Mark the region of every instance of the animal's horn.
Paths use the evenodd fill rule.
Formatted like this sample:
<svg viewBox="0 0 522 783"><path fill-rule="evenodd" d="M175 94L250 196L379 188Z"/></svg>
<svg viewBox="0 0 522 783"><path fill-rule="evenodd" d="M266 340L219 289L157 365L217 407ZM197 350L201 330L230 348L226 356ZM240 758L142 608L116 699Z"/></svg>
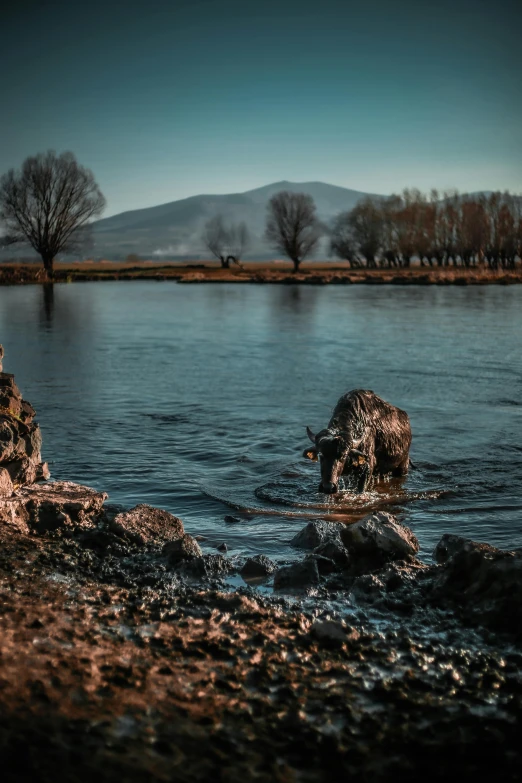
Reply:
<svg viewBox="0 0 522 783"><path fill-rule="evenodd" d="M307 434L310 440L315 444L315 436L314 434L308 426L306 428Z"/></svg>

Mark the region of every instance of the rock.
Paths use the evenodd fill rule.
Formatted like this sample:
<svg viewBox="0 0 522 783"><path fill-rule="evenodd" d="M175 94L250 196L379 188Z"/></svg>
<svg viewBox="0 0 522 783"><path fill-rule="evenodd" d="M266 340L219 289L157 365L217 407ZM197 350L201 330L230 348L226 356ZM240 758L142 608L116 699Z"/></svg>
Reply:
<svg viewBox="0 0 522 783"><path fill-rule="evenodd" d="M342 622L329 619L317 619L311 624L310 632L320 640L324 641L328 641L336 643L343 643L347 641L347 626Z"/></svg>
<svg viewBox="0 0 522 783"><path fill-rule="evenodd" d="M241 576L245 579L258 579L267 577L275 571L277 566L274 562L264 555L261 554L247 559L240 571Z"/></svg>
<svg viewBox="0 0 522 783"><path fill-rule="evenodd" d="M95 552L102 557L109 553L119 555L128 554L128 549L121 537L102 527L96 527L98 528L85 530L81 531L77 538L78 541L82 546Z"/></svg>
<svg viewBox="0 0 522 783"><path fill-rule="evenodd" d="M51 474L47 462L43 462L36 466L35 472L36 476L35 481L46 481L50 478Z"/></svg>
<svg viewBox="0 0 522 783"><path fill-rule="evenodd" d="M2 463L2 465L9 474L14 485L17 487L29 484L33 484L45 477L46 479L50 476L46 463L43 465L26 457L22 458Z"/></svg>
<svg viewBox="0 0 522 783"><path fill-rule="evenodd" d="M419 549L418 541L410 529L399 523L397 519L387 512L377 512L357 522L343 527L341 533L342 541L351 555L368 559L378 565L390 560L399 560L416 554Z"/></svg>
<svg viewBox="0 0 522 783"><path fill-rule="evenodd" d="M228 550L227 544L224 542L222 543L216 547L217 550L221 552L226 553Z"/></svg>
<svg viewBox="0 0 522 783"><path fill-rule="evenodd" d="M0 497L10 497L13 493L14 489L12 480L8 471L4 467L0 467Z"/></svg>
<svg viewBox="0 0 522 783"><path fill-rule="evenodd" d="M14 416L19 416L22 408L22 397L20 391L17 386L14 379L14 375L2 372L0 375L0 409L7 411Z"/></svg>
<svg viewBox="0 0 522 783"><path fill-rule="evenodd" d="M328 540L314 549L314 554L315 554L333 561L336 566L340 568L344 568L349 566L350 560L349 552L340 540Z"/></svg>
<svg viewBox="0 0 522 783"><path fill-rule="evenodd" d="M375 596L384 594L386 589L384 584L379 577L374 574L366 574L355 578L352 587L352 591L356 596L359 595L362 597Z"/></svg>
<svg viewBox="0 0 522 783"><path fill-rule="evenodd" d="M183 524L180 519L168 512L145 504L139 504L128 511L120 513L110 522L110 529L118 535L126 536L135 543L142 546L148 544L161 544L181 538L184 534Z"/></svg>
<svg viewBox="0 0 522 783"><path fill-rule="evenodd" d="M184 534L179 538L166 544L163 549L163 553L167 556L170 565L176 565L185 560L199 557L202 557L202 552L196 540L188 534Z"/></svg>
<svg viewBox="0 0 522 783"><path fill-rule="evenodd" d="M9 524L15 524L21 531L42 534L64 528L74 529L94 526L107 496L106 492L98 492L92 488L68 482L53 482L41 485L33 484L19 489L13 496L0 502L0 520Z"/></svg>
<svg viewBox="0 0 522 783"><path fill-rule="evenodd" d="M0 468L4 468L7 472L13 485L20 486L33 483L49 475L48 466L42 465L40 452L42 440L39 425L32 423L35 413L31 405L22 399L20 392L11 374L0 372Z"/></svg>
<svg viewBox="0 0 522 783"><path fill-rule="evenodd" d="M385 585L387 593L391 593L406 587L410 593L411 588L415 586L420 575L429 574L434 569L414 557L411 557L399 562L391 562L378 572L378 577Z"/></svg>
<svg viewBox="0 0 522 783"><path fill-rule="evenodd" d="M2 362L4 355L4 350L2 345L0 345L0 373L2 372L3 368Z"/></svg>
<svg viewBox="0 0 522 783"><path fill-rule="evenodd" d="M476 542L454 534L444 534L434 550L434 558L437 563L444 563L456 554L465 553L469 553L473 551L487 552L493 554L499 551L488 544Z"/></svg>
<svg viewBox="0 0 522 783"><path fill-rule="evenodd" d="M290 545L297 548L306 549L314 549L327 541L340 541L340 525L336 523L327 522L323 520L315 520L310 522L298 533L290 540Z"/></svg>
<svg viewBox="0 0 522 783"><path fill-rule="evenodd" d="M239 523L241 520L239 518L229 515L225 515L223 520L227 523L232 524Z"/></svg>
<svg viewBox="0 0 522 783"><path fill-rule="evenodd" d="M446 558L443 564L437 570L430 597L438 603L450 601L473 621L509 633L522 640L522 549L510 551L497 549L489 545L446 534L437 546L438 558Z"/></svg>
<svg viewBox="0 0 522 783"><path fill-rule="evenodd" d="M332 559L314 553L307 556L306 560L311 560L315 561L318 570L320 575L325 575L330 574L337 570L337 567L335 563Z"/></svg>
<svg viewBox="0 0 522 783"><path fill-rule="evenodd" d="M222 555L203 555L205 556L196 557L183 561L177 571L180 576L188 578L192 580L203 580L221 578L225 576L233 570L233 567L229 560Z"/></svg>
<svg viewBox="0 0 522 783"><path fill-rule="evenodd" d="M274 590L295 589L304 589L319 585L320 580L319 573L315 559L308 559L301 562L296 563L286 567L283 567L276 571L274 578Z"/></svg>
<svg viewBox="0 0 522 783"><path fill-rule="evenodd" d="M23 422L27 424L31 423L34 418L36 414L35 410L29 402L22 400L20 416Z"/></svg>

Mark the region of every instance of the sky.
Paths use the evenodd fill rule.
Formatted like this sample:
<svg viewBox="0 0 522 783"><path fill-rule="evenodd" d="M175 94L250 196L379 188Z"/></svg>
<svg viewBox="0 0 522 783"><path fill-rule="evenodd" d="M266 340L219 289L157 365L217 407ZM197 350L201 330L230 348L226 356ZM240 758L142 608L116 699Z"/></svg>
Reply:
<svg viewBox="0 0 522 783"><path fill-rule="evenodd" d="M322 181L362 191L389 194L410 185L423 190L453 188L466 192L500 189L522 194L522 3L518 0L357 0L140 0L77 3L66 0L18 0L3 12L0 54L0 173L19 167L27 156L48 149L73 151L79 162L92 170L108 202L105 216L201 194L241 192L276 181Z"/></svg>

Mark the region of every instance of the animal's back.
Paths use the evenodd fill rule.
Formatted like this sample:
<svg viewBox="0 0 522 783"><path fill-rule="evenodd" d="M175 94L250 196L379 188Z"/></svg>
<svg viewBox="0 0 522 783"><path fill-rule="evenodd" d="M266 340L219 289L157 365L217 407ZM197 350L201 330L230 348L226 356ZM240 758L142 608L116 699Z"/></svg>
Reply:
<svg viewBox="0 0 522 783"><path fill-rule="evenodd" d="M409 421L407 414L403 411L388 403L370 390L356 389L348 392L341 396L336 405L331 418L329 426L335 427L351 421L358 421L362 423L366 426L373 424L388 416L393 416L395 412L400 413Z"/></svg>
<svg viewBox="0 0 522 783"><path fill-rule="evenodd" d="M362 437L359 449L374 454L376 471L385 473L403 464L407 465L409 450L411 443L411 428L409 418L406 412L387 402L370 390L356 389L345 394L339 399L332 416L330 426L342 431L349 430L353 435Z"/></svg>

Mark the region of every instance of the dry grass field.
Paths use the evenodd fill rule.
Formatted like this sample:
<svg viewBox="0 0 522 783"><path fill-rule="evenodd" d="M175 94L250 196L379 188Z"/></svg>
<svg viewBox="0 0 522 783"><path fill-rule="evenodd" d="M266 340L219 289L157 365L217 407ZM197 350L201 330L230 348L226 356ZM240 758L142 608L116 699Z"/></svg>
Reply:
<svg viewBox="0 0 522 783"><path fill-rule="evenodd" d="M433 267L416 265L409 268L352 269L339 262L305 262L297 274L293 274L291 261L248 262L226 269L221 268L218 262L168 262L160 264L156 261L118 262L104 261L60 262L55 264L55 282L144 279L173 280L185 283L222 282L234 283L335 284L368 283L373 284L455 284L459 285L476 284L507 284L522 283L522 266L518 264L515 270L493 270L483 267ZM44 282L48 280L42 267L38 264L5 263L0 266L0 283L5 285Z"/></svg>

